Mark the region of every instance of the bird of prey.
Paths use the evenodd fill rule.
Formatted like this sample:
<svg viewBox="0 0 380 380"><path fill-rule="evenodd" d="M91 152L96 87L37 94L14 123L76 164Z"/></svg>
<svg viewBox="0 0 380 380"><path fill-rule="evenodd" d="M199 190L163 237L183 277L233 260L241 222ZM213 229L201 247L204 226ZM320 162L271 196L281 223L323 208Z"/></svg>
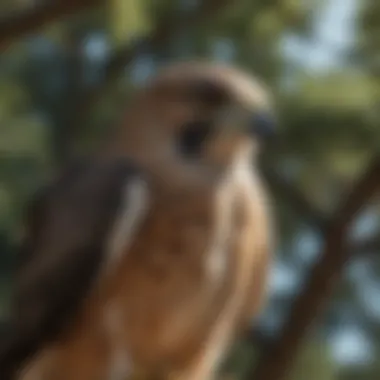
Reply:
<svg viewBox="0 0 380 380"><path fill-rule="evenodd" d="M73 162L34 197L27 211L25 232L16 277L12 313L7 331L0 344L0 379L6 380L125 380L140 377L146 379L204 380L213 379L224 356L233 341L259 312L264 299L271 254L272 232L267 196L256 167L256 158L263 145L275 132L271 101L265 86L242 70L225 65L206 62L185 62L168 65L140 90L131 101L115 135L92 157Z"/></svg>

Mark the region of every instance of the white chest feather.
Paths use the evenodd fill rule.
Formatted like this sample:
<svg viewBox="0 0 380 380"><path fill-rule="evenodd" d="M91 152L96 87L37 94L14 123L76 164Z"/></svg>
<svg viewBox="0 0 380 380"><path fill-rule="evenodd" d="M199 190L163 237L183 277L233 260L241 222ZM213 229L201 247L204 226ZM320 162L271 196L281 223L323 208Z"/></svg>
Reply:
<svg viewBox="0 0 380 380"><path fill-rule="evenodd" d="M120 264L123 257L132 243L140 225L147 213L149 205L148 196L149 196L146 184L143 180L138 179L133 182L128 184L124 190L122 202L119 214L113 227L109 241L107 253L107 259L104 276L108 274ZM124 380L131 370L128 359L128 353L123 342L120 338L119 333L123 328L122 323L123 318L122 311L111 301L104 312L104 323L108 336L111 350L110 354L109 367L107 371L107 378L111 380Z"/></svg>
<svg viewBox="0 0 380 380"><path fill-rule="evenodd" d="M149 204L148 199L149 194L146 183L142 179L137 179L133 182L128 184L124 190L121 207L110 236L107 252L107 270L110 270L119 264L122 258L121 255L126 251L133 241L134 235L144 217L147 213Z"/></svg>
<svg viewBox="0 0 380 380"><path fill-rule="evenodd" d="M252 179L251 168L247 165L237 165L236 167L225 180L218 190L215 199L215 224L214 235L211 246L207 264L209 273L213 282L218 284L225 273L228 261L229 249L229 242L234 232L234 215L237 201L241 192L245 190L249 191L253 181Z"/></svg>

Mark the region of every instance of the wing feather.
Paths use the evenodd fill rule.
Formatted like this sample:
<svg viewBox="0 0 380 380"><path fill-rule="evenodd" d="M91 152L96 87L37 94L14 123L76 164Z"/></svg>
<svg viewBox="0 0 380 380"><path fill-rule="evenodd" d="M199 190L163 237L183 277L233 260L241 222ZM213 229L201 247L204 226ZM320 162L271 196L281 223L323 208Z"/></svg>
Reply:
<svg viewBox="0 0 380 380"><path fill-rule="evenodd" d="M75 162L55 181L40 191L30 204L26 218L27 225L25 238L21 248L19 264L16 275L16 286L13 305L13 311L6 335L2 340L0 346L0 379L5 380L12 379L16 370L21 366L48 341L56 338L68 324L91 287L105 258L105 245L122 197L122 193L134 178L139 177L139 172L134 166L122 159L117 159L106 162Z"/></svg>

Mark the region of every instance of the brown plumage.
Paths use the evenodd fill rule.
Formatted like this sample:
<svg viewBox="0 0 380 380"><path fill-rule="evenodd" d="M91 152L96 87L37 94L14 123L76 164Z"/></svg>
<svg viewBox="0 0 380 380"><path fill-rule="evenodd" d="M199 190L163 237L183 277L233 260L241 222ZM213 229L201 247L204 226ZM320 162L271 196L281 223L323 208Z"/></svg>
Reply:
<svg viewBox="0 0 380 380"><path fill-rule="evenodd" d="M29 224L29 236L25 241L23 262L19 271L18 289L9 337L0 349L0 379L43 380L61 380L130 379L137 374L152 378L187 380L212 379L226 351L237 335L259 311L264 297L271 242L266 197L254 165L264 135L271 131L270 102L263 86L236 69L207 63L180 63L165 69L135 97L115 138L97 157L68 171L40 197Z"/></svg>

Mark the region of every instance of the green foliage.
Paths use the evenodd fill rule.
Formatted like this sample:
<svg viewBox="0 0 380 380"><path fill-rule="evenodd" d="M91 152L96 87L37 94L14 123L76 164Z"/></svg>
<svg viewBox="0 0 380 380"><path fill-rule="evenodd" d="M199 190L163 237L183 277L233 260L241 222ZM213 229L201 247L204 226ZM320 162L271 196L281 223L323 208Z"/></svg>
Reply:
<svg viewBox="0 0 380 380"><path fill-rule="evenodd" d="M337 380L337 370L334 365L326 343L311 338L304 343L286 380L303 380L307 378L309 380ZM250 369L254 368L255 363L259 357L258 350L249 342L245 341L237 343L235 347L224 366L222 379L231 379L238 380L247 378Z"/></svg>
<svg viewBox="0 0 380 380"><path fill-rule="evenodd" d="M294 367L287 380L302 380L306 379L311 380L336 380L336 370L333 365L327 344L319 342L314 340L310 340L304 344L297 359Z"/></svg>
<svg viewBox="0 0 380 380"><path fill-rule="evenodd" d="M300 92L302 95L305 107L309 109L316 108L322 109L326 112L347 113L360 112L364 112L375 106L377 85L370 76L363 73L345 71L340 69L338 73L332 73L321 78L306 77L301 79L301 85Z"/></svg>
<svg viewBox="0 0 380 380"><path fill-rule="evenodd" d="M221 371L223 375L222 378L233 379L244 379L248 375L248 371L251 369L258 357L257 353L257 349L249 342L245 341L239 341L235 346L227 358Z"/></svg>
<svg viewBox="0 0 380 380"><path fill-rule="evenodd" d="M117 47L118 46L126 44L129 40L140 36L148 32L150 25L146 11L146 0L111 0L108 2L109 22L109 26L112 37Z"/></svg>

